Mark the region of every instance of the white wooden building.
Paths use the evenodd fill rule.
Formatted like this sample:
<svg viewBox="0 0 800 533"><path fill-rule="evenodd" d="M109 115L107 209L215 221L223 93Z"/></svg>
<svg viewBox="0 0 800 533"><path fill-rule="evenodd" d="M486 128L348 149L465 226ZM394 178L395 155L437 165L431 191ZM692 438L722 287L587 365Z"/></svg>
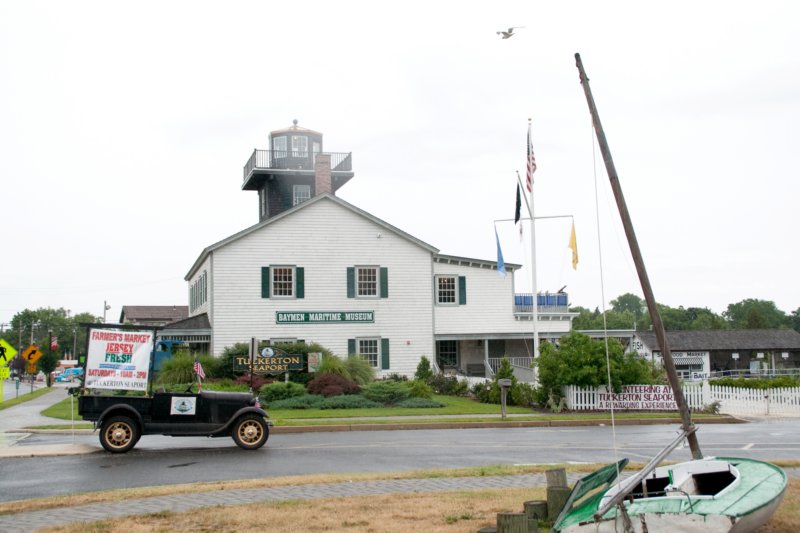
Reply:
<svg viewBox="0 0 800 533"><path fill-rule="evenodd" d="M255 338L274 342L301 341L319 343L341 357L356 353L366 357L381 374L395 373L413 375L422 356L426 356L441 369L472 375L490 375L500 357L520 358L519 367L529 367L533 336L531 300L515 294L513 271L520 266L506 263L507 277L498 276L497 262L444 255L432 246L335 196L336 170L322 151L307 155L315 160L305 169L276 169L274 153L266 156L257 153L259 160L245 167L245 189L259 191L259 223L204 249L185 277L189 287L189 320L166 327L162 337L206 339L208 352L218 356L226 347ZM540 340L555 339L569 332L573 317L564 293L549 301L547 295L539 296L538 329ZM290 128L272 133L271 147L278 135L301 135L308 130ZM353 176L349 166L341 183ZM296 146L294 139L279 146ZM349 153L336 159L349 162Z"/></svg>

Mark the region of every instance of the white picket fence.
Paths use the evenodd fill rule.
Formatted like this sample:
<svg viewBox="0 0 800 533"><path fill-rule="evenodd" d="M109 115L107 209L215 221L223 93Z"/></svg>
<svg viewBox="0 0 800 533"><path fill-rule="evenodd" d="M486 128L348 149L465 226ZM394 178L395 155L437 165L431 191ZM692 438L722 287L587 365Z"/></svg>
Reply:
<svg viewBox="0 0 800 533"><path fill-rule="evenodd" d="M774 416L800 416L800 388L748 389L711 385L707 381L700 384L686 384L683 388L684 396L691 410L701 410L716 401L720 403L720 412L733 415ZM566 386L561 390L569 410L609 410L605 407L600 407L601 395L606 393L606 388L581 388L573 386Z"/></svg>

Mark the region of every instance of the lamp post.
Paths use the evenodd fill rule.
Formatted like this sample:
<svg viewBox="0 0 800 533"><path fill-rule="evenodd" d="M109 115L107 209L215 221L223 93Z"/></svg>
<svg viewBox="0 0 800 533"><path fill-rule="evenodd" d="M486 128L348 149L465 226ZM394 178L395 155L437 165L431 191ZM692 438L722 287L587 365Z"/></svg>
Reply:
<svg viewBox="0 0 800 533"><path fill-rule="evenodd" d="M103 323L106 323L106 312L111 309L111 307L108 303L107 305L107 301L104 301L103 321Z"/></svg>

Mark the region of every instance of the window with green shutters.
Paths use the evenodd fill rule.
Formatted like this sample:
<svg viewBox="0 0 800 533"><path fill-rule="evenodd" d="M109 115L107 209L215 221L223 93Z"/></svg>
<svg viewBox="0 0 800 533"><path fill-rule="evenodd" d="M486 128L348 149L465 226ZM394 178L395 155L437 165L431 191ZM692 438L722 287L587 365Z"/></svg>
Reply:
<svg viewBox="0 0 800 533"><path fill-rule="evenodd" d="M346 271L347 279L347 298L388 298L389 291L388 276L388 267L366 266L356 266L354 267L347 267Z"/></svg>
<svg viewBox="0 0 800 533"><path fill-rule="evenodd" d="M261 267L261 298L304 298L304 267L286 266L268 266L266 267Z"/></svg>
<svg viewBox="0 0 800 533"><path fill-rule="evenodd" d="M356 339L348 339L348 355L359 355L369 362L375 368L379 368L382 370L390 370L390 344L388 338L358 338Z"/></svg>
<svg viewBox="0 0 800 533"><path fill-rule="evenodd" d="M466 277L462 276L448 275L438 275L434 277L435 289L435 301L436 305L466 305Z"/></svg>

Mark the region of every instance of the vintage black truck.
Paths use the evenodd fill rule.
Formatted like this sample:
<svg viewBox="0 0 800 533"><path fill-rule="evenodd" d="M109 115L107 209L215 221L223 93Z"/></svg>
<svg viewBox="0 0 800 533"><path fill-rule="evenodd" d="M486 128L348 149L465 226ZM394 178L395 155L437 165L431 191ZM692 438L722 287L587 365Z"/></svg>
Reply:
<svg viewBox="0 0 800 533"><path fill-rule="evenodd" d="M191 391L196 385L191 386L184 392L152 391L151 375L171 354L172 344L149 340L138 332L130 332L124 329L112 330L96 328L90 330L90 337L98 339L97 357L90 349L83 382L70 392L78 397L78 411L84 420L91 421L100 432L99 438L103 448L112 453L124 453L132 449L143 435L226 437L230 436L239 447L249 450L259 449L265 444L269 436L268 414L260 407L256 396L248 392ZM149 360L149 369L139 366L137 371L133 353L139 340ZM117 384L126 391L142 388L140 392L120 394L112 388ZM125 357L129 351L132 357Z"/></svg>

